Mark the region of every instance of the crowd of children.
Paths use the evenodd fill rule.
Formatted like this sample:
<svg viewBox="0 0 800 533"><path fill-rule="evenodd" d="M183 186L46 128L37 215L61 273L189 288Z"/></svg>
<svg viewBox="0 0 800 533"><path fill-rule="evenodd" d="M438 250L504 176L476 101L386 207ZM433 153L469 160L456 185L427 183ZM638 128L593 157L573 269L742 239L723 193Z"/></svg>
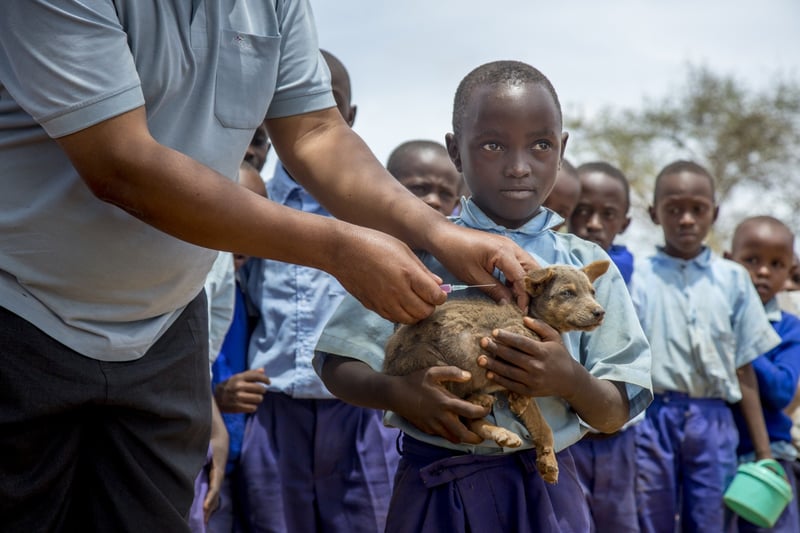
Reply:
<svg viewBox="0 0 800 533"><path fill-rule="evenodd" d="M718 214L713 175L694 161L674 161L657 174L649 217L662 229L664 243L646 257L636 257L616 239L630 224L630 186L624 173L608 161L595 161L573 166L564 157L567 140L557 93L543 73L519 61L498 61L478 66L462 80L455 94L452 129L444 143L416 139L399 144L386 162L388 170L412 192L460 226L510 237L544 265L559 263L580 266L609 257L615 266L596 281L596 297L607 312L597 331L559 334L547 325L527 318L524 323L542 338L538 342L501 330L483 340L487 375L506 391L534 396L554 434L560 473L558 484L546 484L537 473L530 435L514 450L481 440L462 421L486 415L493 422L521 430L502 391L491 408L479 407L449 393L441 383L470 379L457 369L439 366L402 377L382 374L383 346L394 325L365 308L325 272L267 260L237 258L233 319L212 371L215 399L230 435L224 480L211 495L199 493L192 530L214 532L475 531L584 532L763 531L726 508L722 496L741 462L773 457L782 464L795 494L799 437L793 424L800 371L800 324L790 292L800 288L793 231L772 216L758 216L741 221L723 258L703 244ZM251 178L248 187L294 209L330 216L278 163L265 191ZM347 70L336 57L325 51L337 105L348 125L356 119ZM269 144L263 133L251 146L241 174L263 167ZM800 507L795 500L768 531L800 532ZM432 257L420 252L421 261L448 284L460 282ZM483 297L471 289L453 297Z"/></svg>

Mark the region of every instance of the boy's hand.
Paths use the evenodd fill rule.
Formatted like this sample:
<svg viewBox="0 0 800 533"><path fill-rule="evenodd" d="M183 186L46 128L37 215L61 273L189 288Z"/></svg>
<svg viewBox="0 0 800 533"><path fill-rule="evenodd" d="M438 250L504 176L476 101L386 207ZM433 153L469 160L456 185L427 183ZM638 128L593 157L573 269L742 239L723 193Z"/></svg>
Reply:
<svg viewBox="0 0 800 533"><path fill-rule="evenodd" d="M537 341L525 336L500 329L494 331L492 337L486 337L481 340L481 347L496 357L492 358L483 355L479 356L478 364L487 369L487 377L512 391L525 396L554 396L566 398L570 396L574 385L577 363L568 352L559 333L544 322L525 317L524 322L527 327L539 335L541 340Z"/></svg>
<svg viewBox="0 0 800 533"><path fill-rule="evenodd" d="M401 389L395 392L395 401L392 410L413 424L422 431L434 435L438 435L454 443L480 444L484 440L465 426L459 418L476 419L488 415L489 409L471 403L457 397L445 389L442 383L447 381L464 382L470 379L470 373L453 366L440 366L421 370L399 378L397 382L402 384Z"/></svg>
<svg viewBox="0 0 800 533"><path fill-rule="evenodd" d="M227 413L254 413L262 401L270 380L264 373L264 369L260 368L235 374L228 379L217 384L214 390L214 396L221 411Z"/></svg>

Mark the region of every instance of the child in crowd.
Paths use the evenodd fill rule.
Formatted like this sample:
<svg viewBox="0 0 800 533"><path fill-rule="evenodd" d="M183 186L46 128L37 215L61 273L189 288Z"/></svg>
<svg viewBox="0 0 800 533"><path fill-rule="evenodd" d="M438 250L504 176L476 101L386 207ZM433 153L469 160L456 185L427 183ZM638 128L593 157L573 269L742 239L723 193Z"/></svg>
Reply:
<svg viewBox="0 0 800 533"><path fill-rule="evenodd" d="M576 206L581 192L579 177L575 168L568 160L564 159L561 164L558 171L556 181L550 193L543 203L543 206L555 212L562 217L563 221L552 229L556 230L565 230L565 226Z"/></svg>
<svg viewBox="0 0 800 533"><path fill-rule="evenodd" d="M781 341L770 324L745 268L715 255L703 243L717 216L713 178L702 166L690 161L677 161L668 165L657 175L650 215L654 223L662 226L665 243L653 256L636 262L631 285L632 297L653 352L652 380L655 397L643 421L635 425L637 445L637 504L642 532L702 531L722 532L733 517L724 507L722 495L737 470L738 431L728 404L740 402L758 459L771 456L752 361Z"/></svg>
<svg viewBox="0 0 800 533"><path fill-rule="evenodd" d="M598 244L607 252L627 283L630 283L633 270L633 254L623 245L614 243L615 238L626 230L631 220L628 214L630 205L630 189L628 180L622 171L609 163L600 161L581 164L577 170L580 183L580 198L569 220L570 231L580 237Z"/></svg>
<svg viewBox="0 0 800 533"><path fill-rule="evenodd" d="M250 260L243 268L247 294L260 313L249 347L249 379L236 384L242 392L243 409L254 413L248 418L240 459L248 510L248 528L254 532L377 532L383 529L398 457L395 447L397 432L383 426L380 411L354 407L333 397L312 368L313 349L323 326L346 292L336 279L321 270L276 261ZM269 197L280 204L322 216L331 216L278 162L273 178L266 183ZM355 115L348 73L341 62L327 51L322 51L330 70L333 91L341 116L352 126Z"/></svg>
<svg viewBox="0 0 800 533"><path fill-rule="evenodd" d="M491 422L508 427L524 437L521 448L505 449L470 432L460 419L486 416L487 409L454 397L441 386L443 381L464 381L470 377L455 367L434 367L402 377L382 374L383 347L394 326L347 296L327 325L318 343L315 366L332 393L353 404L387 410L387 423L403 430L401 459L387 522L387 531L428 532L504 531L531 532L588 532L589 516L568 448L592 425L599 431L614 432L650 402L650 352L620 274L612 269L596 281L597 299L607 310L605 323L593 332L571 332L561 336L546 324L525 317L524 323L541 337L541 343L501 329L481 343L489 357L479 359L491 378L512 391L535 397L554 434L560 474L557 485L546 484L537 471L530 437L510 410L502 395L487 414ZM462 80L454 97L453 132L446 136L449 155L471 189L471 199L463 199L455 224L511 237L544 264L562 263L580 266L609 257L595 244L550 230L561 218L540 206L554 184L567 139L558 98L548 79L533 67L516 61L498 61L477 67ZM446 282L459 282L432 257L422 253L421 260ZM474 298L482 293L467 290L463 294Z"/></svg>
<svg viewBox="0 0 800 533"><path fill-rule="evenodd" d="M595 532L634 533L639 531L635 489L636 472L635 453L635 432L629 428L624 428L617 433L607 434L590 431L577 443L571 447L580 482L586 495ZM608 253L619 270L627 285L630 281L633 268L633 256L625 246L613 244L615 238L627 228L630 222L628 214L630 202L629 183L623 172L607 162L593 162L580 165L576 170L580 181L580 196L568 222L569 231L579 237L597 244Z"/></svg>
<svg viewBox="0 0 800 533"><path fill-rule="evenodd" d="M387 170L401 183L415 195L422 199L426 204L439 211L446 216L450 216L458 205L462 190L463 178L452 163L444 146L434 141L422 140L411 140L403 143L394 149L387 160Z"/></svg>
<svg viewBox="0 0 800 533"><path fill-rule="evenodd" d="M730 252L724 256L742 265L748 272L774 329L781 336L781 344L752 361L752 365L758 380L758 388L772 454L782 465L792 486L792 493L797 494L793 465L798 454L791 442L792 420L783 411L791 402L797 389L800 372L800 318L781 311L775 297L782 290L791 270L794 246L794 235L784 223L770 216L758 216L746 219L739 224L734 233ZM800 518L797 505L788 505L773 527L769 531L795 533L800 531ZM740 435L738 451L740 461L750 461L754 460L753 445L748 435L747 426L739 409L733 409ZM741 517L738 522L739 533L763 531Z"/></svg>
<svg viewBox="0 0 800 533"><path fill-rule="evenodd" d="M781 309L792 314L800 316L800 259L796 253L793 256L793 261L789 276L786 281L782 290L776 295L778 303Z"/></svg>
<svg viewBox="0 0 800 533"><path fill-rule="evenodd" d="M229 437L228 459L225 470L225 478L220 489L220 498L219 507L210 517L207 527L208 533L229 533L242 530L244 513L243 502L240 494L241 476L239 463L247 410L247 405L242 406L238 400L236 392L240 390L237 384L241 382L250 382L250 387L256 388L255 395L260 392L258 381L268 383L261 370L248 375L247 354L253 319L247 308L244 291L239 272L247 257L240 254L233 254L234 268L236 276L233 318L217 358L212 367L212 384L215 400L221 412ZM240 166L239 177L239 184L255 193L266 197L266 190L264 182L256 168L245 159Z"/></svg>

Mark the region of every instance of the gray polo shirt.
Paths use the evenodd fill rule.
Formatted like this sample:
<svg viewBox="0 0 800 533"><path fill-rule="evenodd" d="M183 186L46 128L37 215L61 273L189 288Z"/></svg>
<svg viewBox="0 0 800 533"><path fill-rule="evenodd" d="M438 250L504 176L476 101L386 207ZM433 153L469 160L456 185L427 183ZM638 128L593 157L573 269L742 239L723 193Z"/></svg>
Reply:
<svg viewBox="0 0 800 533"><path fill-rule="evenodd" d="M0 25L0 305L25 318L62 343L87 356L106 361L130 360L142 356L200 290L217 253L166 235L93 196L53 139L67 135L144 104L150 130L156 141L180 151L233 179L253 132L265 114L271 117L287 116L334 106L328 70L320 55L310 7L304 0L161 0L157 2L96 0L74 3L39 0L4 0Z"/></svg>

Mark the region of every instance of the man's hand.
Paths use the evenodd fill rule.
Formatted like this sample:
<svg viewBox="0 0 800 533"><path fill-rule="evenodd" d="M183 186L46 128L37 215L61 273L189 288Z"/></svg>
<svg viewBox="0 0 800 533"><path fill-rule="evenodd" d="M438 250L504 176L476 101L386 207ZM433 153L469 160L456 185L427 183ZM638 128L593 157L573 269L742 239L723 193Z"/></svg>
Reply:
<svg viewBox="0 0 800 533"><path fill-rule="evenodd" d="M445 302L446 295L439 286L442 282L441 278L431 273L408 247L400 241L386 234L360 227L350 226L345 229L353 229L331 251L339 256L333 263L331 272L348 292L357 298L363 305L389 320L402 323L414 323L430 315L436 306Z"/></svg>
<svg viewBox="0 0 800 533"><path fill-rule="evenodd" d="M254 413L263 399L266 389L266 385L270 384L270 379L264 375L264 368L234 374L228 379L217 384L214 391L215 399L220 410L225 413Z"/></svg>
<svg viewBox="0 0 800 533"><path fill-rule="evenodd" d="M527 271L541 267L531 256L511 240L505 237L463 227L450 223L449 227L444 224L431 231L431 253L440 260L445 267L460 280L471 285L495 283L493 287L481 289L496 301L515 301L520 309L527 309L529 297L524 288L524 277ZM495 269L501 270L511 288L498 282L493 275Z"/></svg>

